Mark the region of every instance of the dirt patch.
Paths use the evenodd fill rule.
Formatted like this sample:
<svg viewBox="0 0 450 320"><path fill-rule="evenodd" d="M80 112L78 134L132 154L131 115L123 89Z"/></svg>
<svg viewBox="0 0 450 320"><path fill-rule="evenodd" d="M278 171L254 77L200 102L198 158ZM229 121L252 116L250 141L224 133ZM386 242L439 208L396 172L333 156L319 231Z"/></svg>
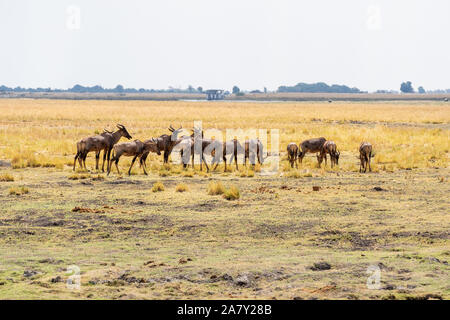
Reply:
<svg viewBox="0 0 450 320"><path fill-rule="evenodd" d="M93 209L80 207L76 207L72 209L72 212L87 213L105 213L105 210L101 209Z"/></svg>
<svg viewBox="0 0 450 320"><path fill-rule="evenodd" d="M331 269L331 265L329 263L325 262L319 262L315 263L311 266L308 268L314 271L320 271L327 270Z"/></svg>
<svg viewBox="0 0 450 320"><path fill-rule="evenodd" d="M191 210L199 212L208 212L213 211L217 208L221 207L225 205L224 203L217 200L207 200L209 201L202 202L195 204L186 206L182 206L178 207L178 208L186 210Z"/></svg>

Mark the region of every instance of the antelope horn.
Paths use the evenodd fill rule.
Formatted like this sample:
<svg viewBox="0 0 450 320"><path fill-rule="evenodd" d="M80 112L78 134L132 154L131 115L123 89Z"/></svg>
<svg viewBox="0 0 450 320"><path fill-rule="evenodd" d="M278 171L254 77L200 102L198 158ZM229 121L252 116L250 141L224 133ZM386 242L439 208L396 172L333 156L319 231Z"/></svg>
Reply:
<svg viewBox="0 0 450 320"><path fill-rule="evenodd" d="M176 131L175 130L171 124L170 123L169 130L169 131L174 132L172 131Z"/></svg>
<svg viewBox="0 0 450 320"><path fill-rule="evenodd" d="M117 124L117 127L120 129L125 129L125 127L121 124Z"/></svg>

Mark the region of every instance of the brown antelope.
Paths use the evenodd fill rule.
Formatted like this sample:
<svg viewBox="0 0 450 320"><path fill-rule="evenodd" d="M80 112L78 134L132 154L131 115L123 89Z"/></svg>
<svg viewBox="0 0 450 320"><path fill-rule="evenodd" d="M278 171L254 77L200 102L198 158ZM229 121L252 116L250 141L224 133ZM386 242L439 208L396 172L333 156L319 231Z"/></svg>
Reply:
<svg viewBox="0 0 450 320"><path fill-rule="evenodd" d="M79 166L87 170L86 165L86 158L88 153L94 151L96 152L96 170L98 170L99 159L100 153L103 149L104 155L102 169L104 172L104 163L107 156L109 161L111 151L113 146L119 141L121 137L125 137L128 139L132 138L124 126L118 123L117 126L118 130L112 133L108 131L101 134L85 138L77 142L77 152L75 156L74 161L73 170L75 170L76 162L78 158Z"/></svg>
<svg viewBox="0 0 450 320"><path fill-rule="evenodd" d="M131 170L137 157L141 156L145 152L153 152L161 154L154 140L147 140L144 144L141 140L136 140L132 142L128 142L117 144L113 147L113 156L108 164L108 174L109 176L111 169L113 161L117 169L118 174L120 174L119 170L118 165L119 160L122 155L127 156L133 156L132 162L128 171L128 175L131 175ZM141 166L145 175L147 175L145 168L145 166Z"/></svg>
<svg viewBox="0 0 450 320"><path fill-rule="evenodd" d="M139 159L140 167L142 167L143 166L145 170L146 168L146 160L147 158L149 153L152 152L156 153L157 155L161 155L161 151L158 147L157 140L158 139L152 138L148 140L146 140L142 143L146 144L151 142L155 144L155 151L151 150L144 150L142 154L140 155Z"/></svg>
<svg viewBox="0 0 450 320"><path fill-rule="evenodd" d="M264 160L263 155L263 146L262 142L258 139L251 139L245 141L244 158L244 164L246 167L247 161L248 158L253 166L255 166L256 161L255 160L255 155L259 164L263 164Z"/></svg>
<svg viewBox="0 0 450 320"><path fill-rule="evenodd" d="M340 153L337 149L335 142L331 141L326 141L323 145L320 155L316 156L318 157L319 164L321 164L324 158L325 160L325 167L327 164L327 152L330 156L331 168L335 165L338 165L339 157L340 157Z"/></svg>
<svg viewBox="0 0 450 320"><path fill-rule="evenodd" d="M318 153L322 151L323 144L324 144L326 140L324 137L319 137L321 138L316 138L305 140L300 144L301 151L299 151L299 153L298 157L301 164L304 157L307 153ZM319 166L320 166L320 162L318 161L319 162Z"/></svg>
<svg viewBox="0 0 450 320"><path fill-rule="evenodd" d="M370 161L371 163L371 158L374 157L372 150L372 145L368 142L362 142L359 148L360 156L360 173L363 172L363 168L364 170L364 174L367 170L367 165L369 168L369 172L371 172L371 168Z"/></svg>
<svg viewBox="0 0 450 320"><path fill-rule="evenodd" d="M186 167L187 165L189 154L185 153L190 145L190 154L192 158L192 167L194 167L194 158L195 154L200 154L200 171L202 171L202 167L204 162L207 169L207 172L209 172L209 167L204 156L205 154L213 156L212 165L219 162L220 158L220 151L216 154L215 150L219 150L222 151L222 143L214 139L208 139L204 138L204 131L198 128L194 128L192 133L190 137L183 137L180 141L181 152L181 156L183 160L183 167Z"/></svg>
<svg viewBox="0 0 450 320"><path fill-rule="evenodd" d="M160 151L164 151L164 157L163 155L164 163L168 163L168 160L173 148L176 144L180 142L178 138L178 134L182 131L182 127L181 125L179 129L174 129L170 124L169 129L169 130L172 134L170 135L164 134L157 138L157 146ZM146 160L146 155L145 158Z"/></svg>
<svg viewBox="0 0 450 320"><path fill-rule="evenodd" d="M227 156L230 155L230 167L234 158L236 169L237 170L239 170L238 167L237 155L242 153L244 149L240 143L237 139L234 139L223 143L223 160L225 165L224 172L228 171L227 170Z"/></svg>
<svg viewBox="0 0 450 320"><path fill-rule="evenodd" d="M298 147L295 143L291 142L292 143L289 143L287 147L288 159L292 168L294 167L294 162L297 169L298 167L298 165L297 160L299 148Z"/></svg>

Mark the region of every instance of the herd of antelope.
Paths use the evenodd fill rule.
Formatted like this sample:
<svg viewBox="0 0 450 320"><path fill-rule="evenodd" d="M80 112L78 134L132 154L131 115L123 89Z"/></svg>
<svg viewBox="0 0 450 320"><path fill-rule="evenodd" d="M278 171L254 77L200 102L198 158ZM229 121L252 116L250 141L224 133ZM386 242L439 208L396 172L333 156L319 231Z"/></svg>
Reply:
<svg viewBox="0 0 450 320"><path fill-rule="evenodd" d="M163 162L168 164L170 155L176 146L180 151L184 169L188 164L190 155L192 160L192 167L194 167L194 155L198 154L200 158L200 171L204 162L209 173L209 167L205 159L205 154L212 157L211 167L215 170L221 159L225 162L225 172L227 168L227 156L230 156L230 166L234 158L236 169L238 169L237 154L244 154L244 166L248 159L255 166L255 157L260 165L264 162L263 153L263 143L258 139L249 139L244 142L244 146L236 139L224 142L213 139L204 138L203 130L193 127L191 135L179 136L183 128L176 129L169 125L170 134L164 134L156 138L152 138L144 141L136 140L130 142L118 143L122 137L133 139L124 126L117 123L117 130L113 132L105 129L103 133L85 138L77 142L77 152L74 159L73 170L75 170L77 159L80 167L86 169L86 158L89 153L95 151L96 159L96 170L99 170L100 154L103 150L102 172L107 161L107 173L110 174L113 162L119 175L118 163L121 156L128 156L133 157L128 173L130 176L133 165L138 157L139 163L145 175L147 175L146 166L146 160L150 152L160 155L163 151ZM327 154L330 155L331 167L338 164L340 154L335 143L322 137L306 140L300 143L300 147L293 142L288 144L287 149L288 158L291 167L298 166L297 161L301 163L306 153L316 153L319 167L324 159L327 166ZM373 156L372 145L368 142L362 142L359 149L360 157L360 172L371 171L370 161ZM194 143L195 139L199 139L199 144Z"/></svg>

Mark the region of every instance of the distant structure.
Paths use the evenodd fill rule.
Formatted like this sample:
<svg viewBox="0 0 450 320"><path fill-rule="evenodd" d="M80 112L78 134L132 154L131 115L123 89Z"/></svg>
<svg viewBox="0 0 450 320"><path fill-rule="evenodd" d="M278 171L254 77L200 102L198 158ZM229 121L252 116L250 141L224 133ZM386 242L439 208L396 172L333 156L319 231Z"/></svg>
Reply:
<svg viewBox="0 0 450 320"><path fill-rule="evenodd" d="M224 99L224 90L218 89L209 89L211 90L207 90L203 93L206 93L207 97L207 100L220 100Z"/></svg>

